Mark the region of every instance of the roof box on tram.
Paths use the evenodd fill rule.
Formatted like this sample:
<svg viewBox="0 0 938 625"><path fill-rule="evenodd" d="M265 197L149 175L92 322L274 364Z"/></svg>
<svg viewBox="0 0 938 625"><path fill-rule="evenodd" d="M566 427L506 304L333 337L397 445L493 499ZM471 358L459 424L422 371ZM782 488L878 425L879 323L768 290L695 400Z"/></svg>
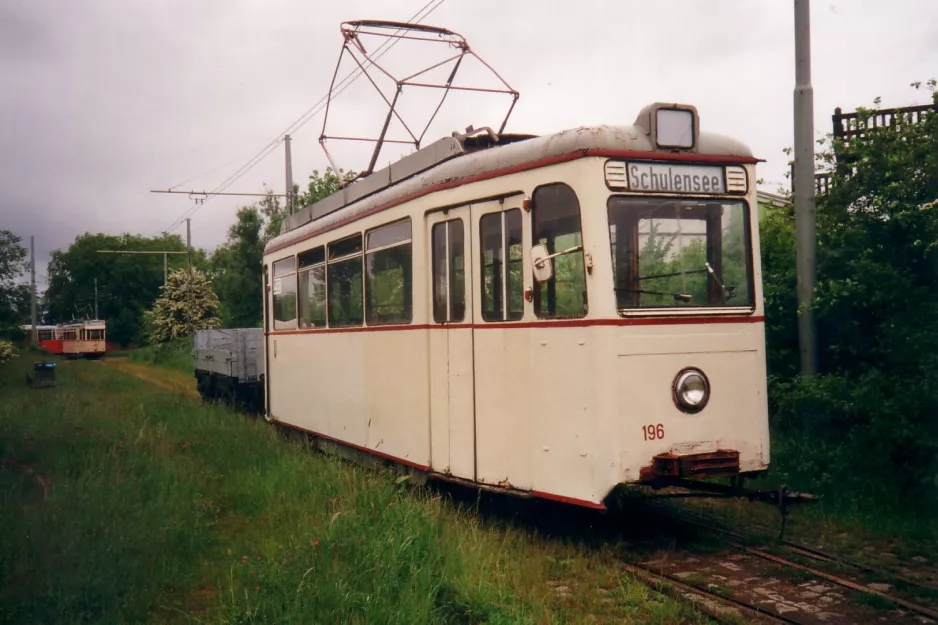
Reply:
<svg viewBox="0 0 938 625"><path fill-rule="evenodd" d="M699 118L697 110L693 105L660 102L651 104L643 108L636 119L634 125L643 129L649 136L657 148L664 150L696 151L699 138Z"/></svg>

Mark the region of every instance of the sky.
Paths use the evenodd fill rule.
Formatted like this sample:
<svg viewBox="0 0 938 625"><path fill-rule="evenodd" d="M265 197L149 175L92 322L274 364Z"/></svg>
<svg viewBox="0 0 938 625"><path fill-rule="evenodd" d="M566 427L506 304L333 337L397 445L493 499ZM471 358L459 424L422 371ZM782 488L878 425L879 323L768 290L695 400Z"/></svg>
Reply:
<svg viewBox="0 0 938 625"><path fill-rule="evenodd" d="M82 232L161 234L194 207L187 195L151 194L150 189L214 189L326 96L342 45L341 21L364 19L408 21L428 0L197 0L0 0L0 228L35 239L41 290L50 251L65 248ZM758 172L770 192L787 183L785 147L793 143L794 38L793 0L443 0L423 22L455 31L521 95L505 131L544 134L591 124L631 124L642 107L658 100L696 105L702 129L739 138L765 161ZM816 135L829 132L834 107L870 106L878 95L884 108L928 102L928 93L909 84L938 76L938 3L934 0L814 0L811 4L812 73ZM429 141L469 126L499 126L510 102L505 95L450 97L426 135ZM333 100L327 134L374 132L387 109L363 78ZM192 244L210 250L222 242L238 208L252 199L217 196L191 213ZM293 180L303 187L310 172L329 165L318 142L324 120L320 113L292 134ZM228 187L228 192L284 192L285 181L283 145ZM390 49L380 65L400 77L446 57L446 46L408 42ZM328 143L340 168L362 170L370 153L365 144ZM405 121L426 117L436 102L429 91L412 89L401 96ZM461 71L462 84L496 86L498 81L469 59ZM355 67L346 55L339 78ZM185 222L170 231L185 236ZM379 167L394 155L382 152ZM373 54L380 41L365 46Z"/></svg>

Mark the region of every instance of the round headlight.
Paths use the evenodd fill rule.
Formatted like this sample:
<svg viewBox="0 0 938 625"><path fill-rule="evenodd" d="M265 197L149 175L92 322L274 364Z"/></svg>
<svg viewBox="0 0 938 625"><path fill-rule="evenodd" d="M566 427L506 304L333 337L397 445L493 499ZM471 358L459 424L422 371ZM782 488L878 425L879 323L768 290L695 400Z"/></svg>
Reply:
<svg viewBox="0 0 938 625"><path fill-rule="evenodd" d="M706 405L709 399L710 392L709 383L703 372L697 369L690 368L680 372L674 380L673 392L675 403L683 412L694 413L701 411Z"/></svg>

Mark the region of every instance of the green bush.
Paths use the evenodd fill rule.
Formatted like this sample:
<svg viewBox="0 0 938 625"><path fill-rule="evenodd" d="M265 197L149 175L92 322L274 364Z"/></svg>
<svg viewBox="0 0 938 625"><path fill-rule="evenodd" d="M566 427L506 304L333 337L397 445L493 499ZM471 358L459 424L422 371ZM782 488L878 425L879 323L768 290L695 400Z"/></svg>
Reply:
<svg viewBox="0 0 938 625"><path fill-rule="evenodd" d="M938 468L938 348L938 201L938 114L930 114L917 124L906 121L870 132L847 148L838 142L819 155L834 168L832 190L817 199L818 275L814 306L820 375L811 379L799 378L794 217L787 209L768 209L761 224L771 418L774 430L789 440L808 441L816 456L791 447L782 451L796 455L799 473L849 489L868 490L872 482L900 490L910 499L936 499Z"/></svg>
<svg viewBox="0 0 938 625"><path fill-rule="evenodd" d="M17 355L15 351L13 343L4 340L0 340L0 364L7 362L11 360Z"/></svg>
<svg viewBox="0 0 938 625"><path fill-rule="evenodd" d="M926 381L901 378L878 370L856 377L834 374L784 381L773 379L770 384L773 421L776 429L781 435L822 443L824 455L810 461L817 466L802 467L804 475L836 475L836 485L855 492L865 490L871 480L890 483L911 495L935 499L938 474L938 439L934 434L934 407L938 401L938 390L931 388ZM805 463L804 454L799 454L801 464Z"/></svg>

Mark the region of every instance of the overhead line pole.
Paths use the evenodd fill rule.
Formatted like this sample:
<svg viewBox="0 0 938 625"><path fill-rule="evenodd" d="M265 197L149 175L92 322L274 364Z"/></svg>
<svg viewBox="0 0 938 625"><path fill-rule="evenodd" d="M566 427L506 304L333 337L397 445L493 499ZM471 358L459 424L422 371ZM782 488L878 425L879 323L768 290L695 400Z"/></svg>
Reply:
<svg viewBox="0 0 938 625"><path fill-rule="evenodd" d="M35 259L34 236L30 236L30 260L31 282L31 344L35 346L38 342L37 329L37 315L35 269Z"/></svg>
<svg viewBox="0 0 938 625"><path fill-rule="evenodd" d="M291 148L291 138L289 134L284 135L285 153L286 193L286 204L287 214L293 215L293 203L292 199L293 189L292 163Z"/></svg>
<svg viewBox="0 0 938 625"><path fill-rule="evenodd" d="M814 316L812 308L816 276L816 219L814 167L813 87L811 81L810 18L810 0L794 0L795 22L796 85L794 91L794 176L793 185L796 222L797 282L799 346L802 375L813 376L817 371L817 361Z"/></svg>
<svg viewBox="0 0 938 625"><path fill-rule="evenodd" d="M187 217L186 222L186 243L188 259L188 267L191 271L192 264L191 259L191 219Z"/></svg>

